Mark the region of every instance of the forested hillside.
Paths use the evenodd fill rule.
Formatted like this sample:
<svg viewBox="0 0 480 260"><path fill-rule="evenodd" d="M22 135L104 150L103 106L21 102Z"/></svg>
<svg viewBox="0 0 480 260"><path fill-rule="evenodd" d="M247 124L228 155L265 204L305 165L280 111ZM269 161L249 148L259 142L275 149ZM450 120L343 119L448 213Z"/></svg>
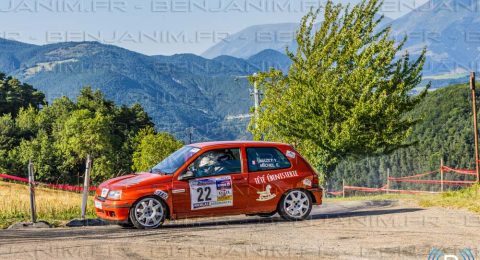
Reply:
<svg viewBox="0 0 480 260"><path fill-rule="evenodd" d="M387 167L391 169L391 176L405 176L432 170L439 168L442 156L446 165L461 168L474 168L474 148L471 93L468 85L454 85L445 88L430 92L422 103L417 106L411 114L415 117L421 117L422 121L414 128L410 141L418 143L407 148L400 149L389 155L364 159L359 161L351 160L343 161L336 169L330 181L330 188L340 189L343 177L347 184L374 187L383 186L386 182Z"/></svg>
<svg viewBox="0 0 480 260"><path fill-rule="evenodd" d="M120 106L107 99L101 91L94 91L88 87L81 89L80 94L73 101L67 97L58 98L49 104L45 103L45 95L32 86L21 82L13 77L0 73L0 173L6 173L18 176L25 176L27 167L30 160L35 164L36 180L52 183L79 184L81 176L85 169L85 160L89 155L93 160L93 168L91 179L94 184L115 176L135 171L147 170L184 144L167 133L159 133L154 130L154 124L141 105Z"/></svg>
<svg viewBox="0 0 480 260"><path fill-rule="evenodd" d="M248 120L237 118L233 120L230 118L248 113L252 103L249 93L250 85L246 79L235 80L236 76L250 75L261 70L269 70L271 66L285 69L289 64L289 60L284 54L272 51L253 57L251 61L227 56L221 56L214 59L207 59L191 54L178 54L170 56L148 56L114 46L93 42L75 42L59 43L40 46L26 44L19 42L0 39L0 71L6 73L34 86L45 94L46 101L50 102L57 98L64 96L74 99L85 85L103 92L107 98L120 105L131 105L139 102L152 119L157 130L168 132L183 140L187 140L186 128L195 127L193 141L213 140L249 139L250 135L246 130Z"/></svg>

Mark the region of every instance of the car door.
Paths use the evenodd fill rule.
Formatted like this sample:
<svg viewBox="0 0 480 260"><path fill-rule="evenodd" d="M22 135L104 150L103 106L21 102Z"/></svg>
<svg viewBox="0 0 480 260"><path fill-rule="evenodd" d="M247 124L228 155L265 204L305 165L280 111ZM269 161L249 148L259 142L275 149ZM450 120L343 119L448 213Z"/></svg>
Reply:
<svg viewBox="0 0 480 260"><path fill-rule="evenodd" d="M247 203L248 213L263 213L272 212L276 210L279 201L284 192L294 186L293 180L298 179L298 173L293 168L293 163L276 147L246 147L247 162L249 174L249 198Z"/></svg>
<svg viewBox="0 0 480 260"><path fill-rule="evenodd" d="M198 156L172 183L172 192L174 212L178 218L243 213L246 209L246 200L248 193L248 174L243 166L244 153L240 147L234 147L230 148L219 148L207 150ZM181 177L188 171L194 172L194 177L182 180Z"/></svg>

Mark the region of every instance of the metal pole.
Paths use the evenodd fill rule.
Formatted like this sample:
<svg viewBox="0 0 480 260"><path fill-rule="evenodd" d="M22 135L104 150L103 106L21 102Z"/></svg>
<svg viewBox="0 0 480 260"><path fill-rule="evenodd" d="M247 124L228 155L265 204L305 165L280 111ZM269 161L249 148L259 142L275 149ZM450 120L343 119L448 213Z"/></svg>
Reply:
<svg viewBox="0 0 480 260"><path fill-rule="evenodd" d="M473 112L474 130L475 150L475 156L476 174L476 178L477 182L480 182L479 173L479 163L478 138L477 117L476 99L475 84L475 72L471 72L470 75L470 86L472 94L472 106Z"/></svg>
<svg viewBox="0 0 480 260"><path fill-rule="evenodd" d="M387 182L386 193L389 194L390 184L390 168L387 168Z"/></svg>
<svg viewBox="0 0 480 260"><path fill-rule="evenodd" d="M256 73L255 73L251 76L236 76L235 79L236 80L243 78L248 78L253 77L254 79L254 86L253 93L250 94L254 96L254 116L255 124L254 123L255 130L258 126L258 125L257 121L259 117L260 96L260 92L258 88L258 84L257 79L258 74Z"/></svg>
<svg viewBox="0 0 480 260"><path fill-rule="evenodd" d="M255 129L258 129L259 110L259 93L257 80L255 78L254 85L254 93L253 91L254 99L254 109L255 125ZM257 75L256 73L252 76L256 77Z"/></svg>
<svg viewBox="0 0 480 260"><path fill-rule="evenodd" d="M441 165L440 169L441 179L441 192L444 192L444 173L443 169L444 163L443 158L441 158Z"/></svg>
<svg viewBox="0 0 480 260"><path fill-rule="evenodd" d="M345 179L342 179L343 184L342 185L343 189L342 187L342 194L344 199L345 197Z"/></svg>
<svg viewBox="0 0 480 260"><path fill-rule="evenodd" d="M192 138L193 132L193 128L190 128L189 131L189 144L192 144Z"/></svg>
<svg viewBox="0 0 480 260"><path fill-rule="evenodd" d="M28 166L29 187L30 191L30 195L31 213L31 217L32 223L36 223L36 211L35 196L35 192L34 173L34 166L31 160L30 159Z"/></svg>
<svg viewBox="0 0 480 260"><path fill-rule="evenodd" d="M88 194L89 190L89 178L91 166L91 159L90 155L87 155L86 163L86 167L84 179L83 194L82 200L81 217L83 219L85 219L87 207Z"/></svg>

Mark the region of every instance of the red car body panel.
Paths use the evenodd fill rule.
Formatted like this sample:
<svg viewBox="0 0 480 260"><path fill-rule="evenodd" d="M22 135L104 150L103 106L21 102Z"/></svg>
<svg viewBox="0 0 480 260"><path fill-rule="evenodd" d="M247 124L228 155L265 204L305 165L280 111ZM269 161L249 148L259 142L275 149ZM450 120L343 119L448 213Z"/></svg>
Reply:
<svg viewBox="0 0 480 260"><path fill-rule="evenodd" d="M318 179L314 180L316 174L304 158L289 145L280 143L263 142L235 141L233 142L213 142L192 144L188 146L200 148L198 152L184 163L180 168L171 175L164 175L149 173L139 173L111 179L101 184L97 189L95 198L96 212L99 218L111 221L122 222L128 221L130 209L134 202L146 196L161 195L168 208L169 214L168 219L244 214L253 214L274 212L283 194L292 189L301 189L308 190L315 205L320 205L322 201L322 189L317 185ZM186 171L187 167L206 151L226 148L239 148L241 153L241 173L211 176L215 178L224 178L226 183L231 182L231 188L233 195L233 205L201 209L192 209L190 188L191 180L179 180L179 176ZM249 172L247 158L246 148L255 148L258 147L272 147L277 149L287 157L291 165L289 168L255 172ZM105 198L101 193L105 190L122 190L121 199L115 200ZM265 193L268 185L270 193ZM204 177L198 180L209 179Z"/></svg>

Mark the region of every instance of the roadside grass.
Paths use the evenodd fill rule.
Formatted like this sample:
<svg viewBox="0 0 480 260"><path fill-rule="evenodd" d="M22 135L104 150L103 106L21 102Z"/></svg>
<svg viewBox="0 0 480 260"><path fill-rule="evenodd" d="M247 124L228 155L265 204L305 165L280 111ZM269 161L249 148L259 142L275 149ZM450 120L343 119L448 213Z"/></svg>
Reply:
<svg viewBox="0 0 480 260"><path fill-rule="evenodd" d="M480 185L476 185L469 188L457 191L446 192L442 194L425 194L419 195L397 194L382 194L358 196L336 197L325 198L324 201L328 202L347 201L370 200L407 200L414 201L423 207L439 207L461 209L466 209L480 214ZM80 217L81 195L80 193L69 192L36 187L36 197L37 219L46 221L56 226L64 225L69 220ZM30 204L29 189L27 185L5 182L0 181L0 229L5 228L14 223L24 221L30 221ZM96 218L93 202L93 196L89 196L87 215L90 218Z"/></svg>
<svg viewBox="0 0 480 260"><path fill-rule="evenodd" d="M456 191L450 191L439 194L417 194L413 195L405 194L380 194L365 196L364 195L360 196L335 197L323 199L327 202L346 201L371 200L408 200L416 202L419 205L423 207L438 207L458 209L466 209L475 213L480 213L480 185L473 185L475 186Z"/></svg>
<svg viewBox="0 0 480 260"><path fill-rule="evenodd" d="M323 200L328 202L328 201L332 202L339 201L350 201L367 200L371 200L375 201L380 200L397 200L401 199L408 200L415 200L417 195L403 194L397 194L391 193L389 194L385 194L365 195L361 195L347 196L344 198L340 196L341 197L328 197Z"/></svg>
<svg viewBox="0 0 480 260"><path fill-rule="evenodd" d="M81 205L82 197L80 193L70 192L37 187L36 190L36 198L37 220L44 220L55 226L60 226L64 224L68 221L75 218L79 218L81 214ZM5 228L12 224L17 222L28 221L31 219L29 189L27 185L5 182L0 181L0 229ZM88 217L96 218L93 202L93 196L89 196L87 212Z"/></svg>
<svg viewBox="0 0 480 260"><path fill-rule="evenodd" d="M426 199L427 198L420 198L419 205L425 207L440 207L460 209L466 209L476 213L480 213L480 185L477 184L471 187L464 189L456 191L446 192L442 194Z"/></svg>

